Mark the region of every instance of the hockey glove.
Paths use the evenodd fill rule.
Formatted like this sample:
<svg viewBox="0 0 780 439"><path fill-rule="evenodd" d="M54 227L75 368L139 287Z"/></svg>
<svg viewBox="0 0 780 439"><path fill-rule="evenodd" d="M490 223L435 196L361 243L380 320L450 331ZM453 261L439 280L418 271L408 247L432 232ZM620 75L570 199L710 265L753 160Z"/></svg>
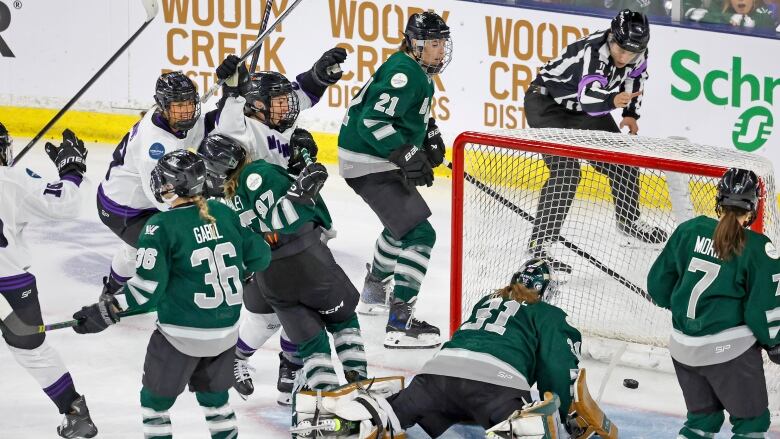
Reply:
<svg viewBox="0 0 780 439"><path fill-rule="evenodd" d="M765 347L767 353L770 360L776 364L780 364L780 344L778 344L771 348L767 347Z"/></svg>
<svg viewBox="0 0 780 439"><path fill-rule="evenodd" d="M98 333L103 331L109 326L121 321L118 313L121 309L117 301L114 297L102 297L97 303L88 306L82 307L82 309L73 314L73 318L79 321L78 325L73 327L74 331L81 334L94 333Z"/></svg>
<svg viewBox="0 0 780 439"><path fill-rule="evenodd" d="M314 205L314 200L322 187L328 176L326 168L321 163L312 163L304 168L300 173L296 180L287 192L287 197L290 201L300 204Z"/></svg>
<svg viewBox="0 0 780 439"><path fill-rule="evenodd" d="M428 122L426 136L423 142L424 149L432 168L435 168L442 164L445 156L445 145L441 137L440 130L436 124L435 119L431 117Z"/></svg>
<svg viewBox="0 0 780 439"><path fill-rule="evenodd" d="M56 166L59 174L61 178L67 174L76 175L80 177L86 172L86 159L88 152L83 143L69 128L62 132L63 140L59 147L49 142L45 144L45 151Z"/></svg>
<svg viewBox="0 0 780 439"><path fill-rule="evenodd" d="M432 168L426 155L423 150L414 145L406 144L395 150L388 156L388 160L396 165L400 168L408 182L416 186L432 186L433 180L433 173Z"/></svg>
<svg viewBox="0 0 780 439"><path fill-rule="evenodd" d="M337 66L345 61L347 57L347 53L345 49L340 47L336 47L325 52L315 64L312 69L314 80L322 86L328 86L334 84L341 79L343 73Z"/></svg>
<svg viewBox="0 0 780 439"><path fill-rule="evenodd" d="M288 173L294 175L298 175L307 165L306 161L304 157L303 150L307 150L309 156L312 161L316 161L316 157L318 152L318 148L312 136L306 129L296 128L291 136L289 144L291 149L291 156L288 163Z"/></svg>
<svg viewBox="0 0 780 439"><path fill-rule="evenodd" d="M249 73L246 67L245 63L241 62L239 57L235 55L228 55L216 69L216 73L219 80L225 79L223 86L225 96L231 96L235 97L243 95L248 90L250 83Z"/></svg>

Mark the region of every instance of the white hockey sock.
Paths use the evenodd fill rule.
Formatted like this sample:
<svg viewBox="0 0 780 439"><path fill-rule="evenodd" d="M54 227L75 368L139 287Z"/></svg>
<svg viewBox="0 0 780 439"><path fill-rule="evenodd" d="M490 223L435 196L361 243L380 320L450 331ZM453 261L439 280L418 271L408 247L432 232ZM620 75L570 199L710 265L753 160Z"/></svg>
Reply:
<svg viewBox="0 0 780 439"><path fill-rule="evenodd" d="M243 319L239 328L239 338L237 344L238 351L245 356L250 356L259 348L264 345L266 341L278 331L281 326L279 319L275 313L265 314L259 314L250 312L245 309L242 311Z"/></svg>
<svg viewBox="0 0 780 439"><path fill-rule="evenodd" d="M78 395L75 390L74 384L70 375L57 351L50 347L45 340L39 347L29 350L8 346L17 362L30 373L50 399L56 404L60 412L66 412L72 402Z"/></svg>
<svg viewBox="0 0 780 439"><path fill-rule="evenodd" d="M147 439L164 438L168 438L172 437L172 427L169 413L167 410L161 411L157 411L150 408L142 407L143 427L144 438Z"/></svg>
<svg viewBox="0 0 780 439"><path fill-rule="evenodd" d="M234 412L228 403L219 407L210 407L202 406L208 427L212 438L216 439L229 438L233 438L237 436L237 424Z"/></svg>

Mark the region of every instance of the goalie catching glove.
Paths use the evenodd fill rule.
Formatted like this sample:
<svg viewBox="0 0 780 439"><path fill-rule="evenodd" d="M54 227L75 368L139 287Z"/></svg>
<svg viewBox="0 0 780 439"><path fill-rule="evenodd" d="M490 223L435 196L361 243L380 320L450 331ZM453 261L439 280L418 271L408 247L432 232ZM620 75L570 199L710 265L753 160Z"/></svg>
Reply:
<svg viewBox="0 0 780 439"><path fill-rule="evenodd" d="M416 186L432 186L433 180L433 173L431 165L424 151L415 145L406 144L393 151L388 157L388 160L396 165L400 168L408 182Z"/></svg>

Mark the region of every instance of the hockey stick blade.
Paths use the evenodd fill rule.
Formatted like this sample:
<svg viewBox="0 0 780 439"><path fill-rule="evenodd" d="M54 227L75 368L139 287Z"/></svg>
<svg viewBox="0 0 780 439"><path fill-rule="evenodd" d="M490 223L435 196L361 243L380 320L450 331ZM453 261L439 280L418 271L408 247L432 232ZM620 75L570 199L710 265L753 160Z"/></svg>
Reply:
<svg viewBox="0 0 780 439"><path fill-rule="evenodd" d="M558 236L556 241L568 248L576 254L585 259L597 268L617 281L633 292L639 295L652 303L652 297L644 290L602 263L596 258L562 236ZM536 219L533 216L480 181L471 175L464 171L464 179L499 202L501 204L531 223ZM452 171L453 165L445 158L443 163Z"/></svg>
<svg viewBox="0 0 780 439"><path fill-rule="evenodd" d="M270 13L273 5L273 0L265 0L265 7L261 24L259 30L258 35L258 39L265 31L270 17ZM257 64L259 60L259 56L261 51L262 44L260 44L257 49L253 53L252 58L250 64L249 72L252 73L256 70Z"/></svg>
<svg viewBox="0 0 780 439"><path fill-rule="evenodd" d="M244 62L250 55L262 45L264 41L281 23L303 0L296 0L272 23L268 27L240 57L240 62ZM201 103L205 103L224 83L228 79L227 78L220 80L210 87L201 99Z"/></svg>
<svg viewBox="0 0 780 439"><path fill-rule="evenodd" d="M143 24L112 56L67 103L58 112L15 157L12 166L16 165L22 158L51 128L71 107L102 75L115 61L135 40L146 28L149 24L156 16L159 10L158 0L141 0L147 15L147 19Z"/></svg>

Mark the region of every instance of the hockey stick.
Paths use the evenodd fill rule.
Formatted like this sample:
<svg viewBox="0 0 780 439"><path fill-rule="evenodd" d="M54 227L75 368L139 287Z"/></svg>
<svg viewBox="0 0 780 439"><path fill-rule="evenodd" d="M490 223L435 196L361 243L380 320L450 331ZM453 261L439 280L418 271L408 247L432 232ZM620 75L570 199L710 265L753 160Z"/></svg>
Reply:
<svg viewBox="0 0 780 439"><path fill-rule="evenodd" d="M53 330L71 327L75 326L79 324L79 320L71 320L45 325L31 325L24 322L15 314L9 302L0 293L0 326L7 328L12 333L17 336L28 336L42 333ZM118 313L119 318L138 314L137 312L122 311Z"/></svg>
<svg viewBox="0 0 780 439"><path fill-rule="evenodd" d="M273 5L273 0L266 0L266 3L264 11L262 20L258 34L258 39L266 29L270 15L271 9ZM255 71L259 59L260 51L261 53L262 42L253 53L252 58L250 64L249 72L252 73Z"/></svg>
<svg viewBox="0 0 780 439"><path fill-rule="evenodd" d="M633 292L639 295L652 303L652 298L647 292L602 263L597 259L585 251L575 244L567 240L562 236L558 236L555 240L592 264L601 271L613 278ZM533 223L536 218L480 181L471 175L464 171L464 179L495 199L500 203L529 222ZM443 163L452 171L453 165L445 158Z"/></svg>
<svg viewBox="0 0 780 439"><path fill-rule="evenodd" d="M19 162L21 159L49 130L94 83L134 41L146 28L149 24L157 15L159 8L157 0L141 0L147 15L146 21L141 26L119 49L65 105L36 135L15 157L14 162L12 166Z"/></svg>
<svg viewBox="0 0 780 439"><path fill-rule="evenodd" d="M240 62L244 62L250 55L262 45L264 41L280 24L303 0L295 0L293 4L288 7L276 20L276 21L269 25L267 29L259 36L240 58ZM224 83L229 78L217 81L213 86L211 86L201 99L201 103L205 103Z"/></svg>

